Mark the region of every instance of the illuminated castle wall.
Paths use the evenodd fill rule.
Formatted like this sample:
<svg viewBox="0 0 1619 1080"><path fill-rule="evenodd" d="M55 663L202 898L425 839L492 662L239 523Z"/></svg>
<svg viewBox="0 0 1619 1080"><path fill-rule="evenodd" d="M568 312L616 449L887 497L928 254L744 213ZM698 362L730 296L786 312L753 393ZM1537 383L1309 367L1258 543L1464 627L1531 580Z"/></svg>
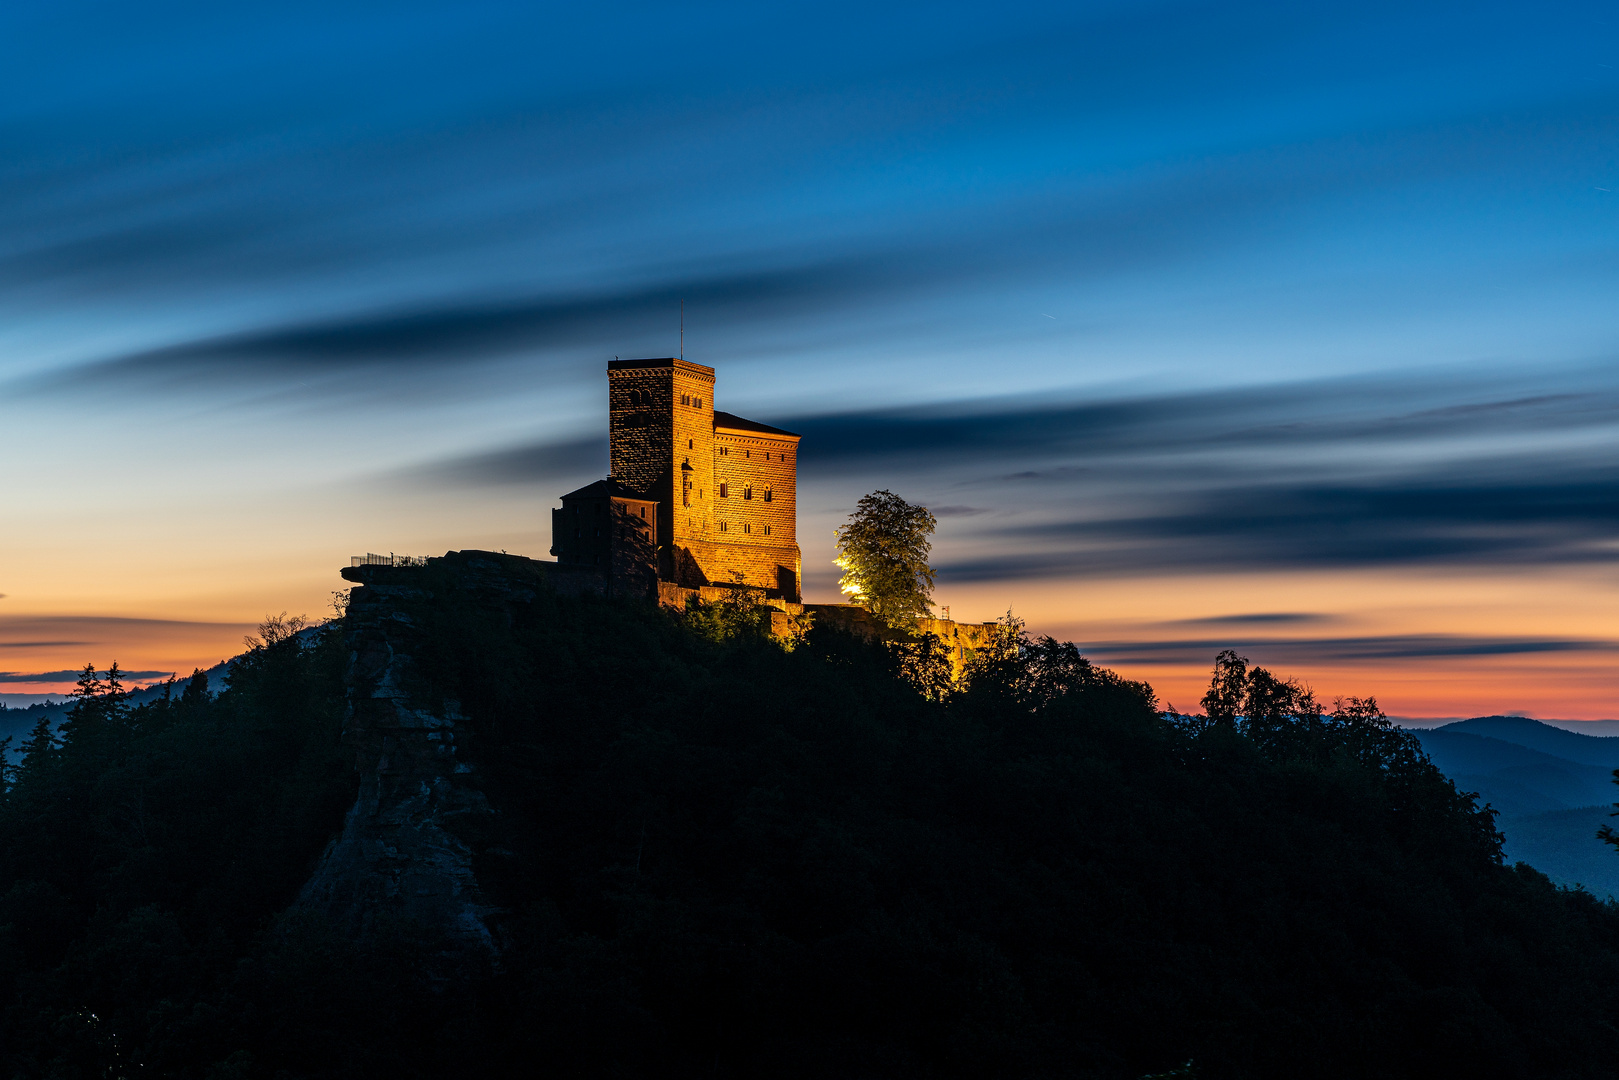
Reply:
<svg viewBox="0 0 1619 1080"><path fill-rule="evenodd" d="M799 436L714 409L715 370L676 358L613 361L608 365L611 486L596 484L563 497L564 507L553 515L553 553L564 563L616 566L627 558L622 545L644 545L655 537L656 578L688 588L736 583L762 588L772 597L797 602L801 592L801 555L796 540L796 470ZM633 522L647 507L643 503L656 503L656 519L638 531Z"/></svg>

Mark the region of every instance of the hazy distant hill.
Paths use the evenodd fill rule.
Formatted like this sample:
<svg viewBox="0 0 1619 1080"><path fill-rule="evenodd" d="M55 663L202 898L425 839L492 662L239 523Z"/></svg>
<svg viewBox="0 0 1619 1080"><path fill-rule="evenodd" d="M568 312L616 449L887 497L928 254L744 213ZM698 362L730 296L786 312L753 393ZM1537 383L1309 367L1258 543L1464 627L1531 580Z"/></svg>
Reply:
<svg viewBox="0 0 1619 1080"><path fill-rule="evenodd" d="M1619 853L1596 838L1597 828L1606 823L1619 793L1613 782L1613 770L1619 767L1619 738L1580 734L1521 716L1477 717L1416 734L1433 762L1463 790L1473 791L1500 813L1499 826L1506 838L1504 849L1508 860L1527 862L1562 884L1581 884L1595 893L1619 899Z"/></svg>
<svg viewBox="0 0 1619 1080"><path fill-rule="evenodd" d="M71 701L63 701L50 704L38 704L23 708L0 708L0 740L11 736L13 749L20 744L41 717L48 717L54 725L59 725L71 707ZM235 662L234 658L216 665L205 672L209 679L209 691L216 695L225 689L224 680L231 664ZM129 699L132 705L140 705L162 698L164 691L161 683L131 692ZM183 688L183 680L176 684Z"/></svg>
<svg viewBox="0 0 1619 1080"><path fill-rule="evenodd" d="M1433 762L1462 788L1475 790L1505 816L1611 802L1618 793L1611 784L1612 766L1586 764L1503 739L1462 732L1453 727L1416 734ZM1561 732L1571 739L1588 738Z"/></svg>
<svg viewBox="0 0 1619 1080"><path fill-rule="evenodd" d="M1482 736L1512 743L1575 762L1603 767L1608 770L1619 768L1619 738L1579 733L1521 716L1492 716L1474 718L1447 725L1436 731Z"/></svg>

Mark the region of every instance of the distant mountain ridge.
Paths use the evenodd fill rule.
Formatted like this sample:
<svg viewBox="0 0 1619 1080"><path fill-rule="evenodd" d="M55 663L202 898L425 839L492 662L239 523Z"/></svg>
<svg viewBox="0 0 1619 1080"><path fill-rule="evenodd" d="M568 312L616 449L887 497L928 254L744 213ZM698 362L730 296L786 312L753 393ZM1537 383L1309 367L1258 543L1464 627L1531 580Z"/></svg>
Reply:
<svg viewBox="0 0 1619 1080"><path fill-rule="evenodd" d="M1601 766L1608 769L1619 768L1619 730L1610 736L1581 733L1526 717L1516 716L1490 716L1473 718L1449 724L1433 730L1480 736L1513 743L1582 764ZM1611 723L1606 720L1588 723Z"/></svg>
<svg viewBox="0 0 1619 1080"><path fill-rule="evenodd" d="M1596 838L1596 829L1608 823L1619 794L1612 774L1619 765L1619 737L1589 734L1521 716L1486 716L1454 722L1428 730L1413 729L1432 762L1462 790L1475 792L1498 813L1508 861L1525 861L1564 885L1583 885L1598 895L1619 899L1619 853ZM1619 724L1611 720L1592 724Z"/></svg>
<svg viewBox="0 0 1619 1080"><path fill-rule="evenodd" d="M70 699L48 704L38 704L26 707L12 707L0 711L0 740L11 736L13 751L42 718L48 718L54 727L60 724L74 704ZM204 673L208 678L210 693L216 695L225 689L225 679L231 666L239 658L233 657L209 668ZM156 683L131 692L128 699L131 705L140 705L162 698L164 691L164 683ZM176 678L176 686L181 688L190 677Z"/></svg>

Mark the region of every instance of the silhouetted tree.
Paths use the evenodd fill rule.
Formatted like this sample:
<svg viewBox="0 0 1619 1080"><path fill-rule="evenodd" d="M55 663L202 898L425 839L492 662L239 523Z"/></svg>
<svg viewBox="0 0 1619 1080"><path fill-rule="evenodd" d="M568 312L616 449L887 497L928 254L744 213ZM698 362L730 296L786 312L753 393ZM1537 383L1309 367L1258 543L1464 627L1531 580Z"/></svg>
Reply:
<svg viewBox="0 0 1619 1080"><path fill-rule="evenodd" d="M1200 702L1210 723L1227 727L1234 727L1243 710L1248 687L1248 659L1227 648L1216 656L1210 687Z"/></svg>

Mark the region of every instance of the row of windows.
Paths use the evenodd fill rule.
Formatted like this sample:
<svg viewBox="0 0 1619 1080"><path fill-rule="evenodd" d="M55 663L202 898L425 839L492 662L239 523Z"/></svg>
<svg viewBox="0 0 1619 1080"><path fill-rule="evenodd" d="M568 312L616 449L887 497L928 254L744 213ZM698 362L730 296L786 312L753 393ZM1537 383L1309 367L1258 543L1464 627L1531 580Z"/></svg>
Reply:
<svg viewBox="0 0 1619 1080"><path fill-rule="evenodd" d="M746 500L751 500L754 496L754 490L752 484L743 485L740 497ZM773 491L771 486L765 486L762 492L762 500L766 502L773 502ZM729 482L722 482L719 486L719 498L729 498Z"/></svg>
<svg viewBox="0 0 1619 1080"><path fill-rule="evenodd" d="M654 397L651 391L635 389L628 390L629 403L633 407L651 407L655 404ZM701 408L703 404L703 398L683 393L680 397L680 405Z"/></svg>
<svg viewBox="0 0 1619 1080"><path fill-rule="evenodd" d="M720 446L717 450L719 456L729 456L732 448L727 446ZM787 461L787 454L784 452L776 452L775 460L783 462ZM763 459L767 461L771 460L771 451L762 451ZM751 460L751 449L744 448L745 457Z"/></svg>
<svg viewBox="0 0 1619 1080"><path fill-rule="evenodd" d="M751 523L743 523L740 530L747 535L753 532ZM718 523L718 529L721 533L730 531L727 522L722 521ZM771 535L772 530L770 525L761 525L762 535Z"/></svg>

